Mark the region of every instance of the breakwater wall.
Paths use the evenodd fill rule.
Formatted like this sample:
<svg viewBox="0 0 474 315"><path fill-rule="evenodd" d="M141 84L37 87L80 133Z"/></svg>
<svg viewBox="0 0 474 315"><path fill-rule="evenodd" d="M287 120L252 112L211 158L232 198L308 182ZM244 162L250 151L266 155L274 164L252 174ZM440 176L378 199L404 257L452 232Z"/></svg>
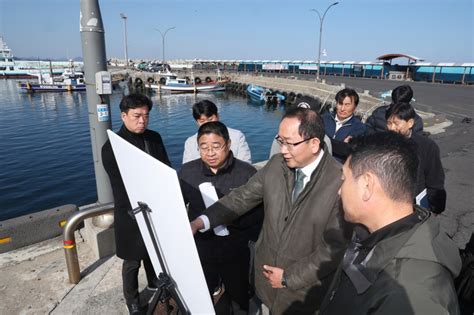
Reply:
<svg viewBox="0 0 474 315"><path fill-rule="evenodd" d="M69 204L58 207L2 221L0 221L0 253L4 253L12 250L32 244L55 237L61 234L67 221L79 208L75 205Z"/></svg>
<svg viewBox="0 0 474 315"><path fill-rule="evenodd" d="M345 85L331 85L324 82L319 82L307 80L301 80L296 77L282 78L284 77L274 77L258 75L244 74L231 74L230 77L233 82L245 85L252 84L261 86L284 93L293 93L296 95L306 95L320 100L324 104L330 103L335 106L334 96L337 92L345 87ZM371 111L381 104L380 100L370 95L368 89L362 93L359 92L360 100L357 111L364 114Z"/></svg>
<svg viewBox="0 0 474 315"><path fill-rule="evenodd" d="M276 77L234 72L221 71L221 76L226 77L231 79L231 83L228 84L228 89L232 92L237 92L245 95L246 87L250 84L258 85L290 96L289 103L294 102L295 96L302 95L306 95L318 99L324 104L334 106L335 104L334 98L336 93L346 85L334 85L326 84L324 80L321 83L314 80L306 80L300 79L296 76L288 77ZM126 75L130 84L134 86L138 83L142 83L145 88L148 83L157 83L163 81L163 77L158 73L131 70L127 70ZM360 100L357 112L362 116L369 114L382 103L379 99L369 94L370 91L366 90L359 94ZM202 70L193 72L194 79L203 82L216 79L217 75L216 71L208 71ZM179 71L175 73L180 77L192 77L190 71Z"/></svg>

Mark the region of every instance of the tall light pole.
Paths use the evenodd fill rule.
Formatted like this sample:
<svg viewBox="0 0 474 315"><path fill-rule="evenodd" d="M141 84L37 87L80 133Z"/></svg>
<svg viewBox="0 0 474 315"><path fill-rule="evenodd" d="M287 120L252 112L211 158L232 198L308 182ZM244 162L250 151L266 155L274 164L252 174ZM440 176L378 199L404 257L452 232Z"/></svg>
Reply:
<svg viewBox="0 0 474 315"><path fill-rule="evenodd" d="M331 7L336 5L340 2L334 2L334 3L328 6L321 18L321 15L318 10L314 9L309 10L315 12L316 12L320 20L320 29L319 40L318 59L317 79L318 81L320 78L320 66L321 48L322 34L323 22L326 14Z"/></svg>
<svg viewBox="0 0 474 315"><path fill-rule="evenodd" d="M124 44L125 52L126 66L128 69L129 65L128 53L127 36L127 17L125 14L121 13L120 12L120 16L123 20L124 24Z"/></svg>
<svg viewBox="0 0 474 315"><path fill-rule="evenodd" d="M173 27L166 29L164 33L159 30L160 29L155 28L155 30L159 32L162 38L162 59L163 67L164 69L165 61L165 37L168 31L169 31L176 28L177 27Z"/></svg>

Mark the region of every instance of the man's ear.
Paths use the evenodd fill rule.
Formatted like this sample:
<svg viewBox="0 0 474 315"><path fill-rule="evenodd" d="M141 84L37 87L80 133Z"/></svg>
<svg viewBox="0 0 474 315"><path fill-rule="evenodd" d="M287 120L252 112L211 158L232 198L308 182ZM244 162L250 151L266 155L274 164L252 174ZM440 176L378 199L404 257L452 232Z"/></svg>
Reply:
<svg viewBox="0 0 474 315"><path fill-rule="evenodd" d="M407 123L408 123L409 127L409 129L412 129L414 125L415 121L413 118L410 118Z"/></svg>
<svg viewBox="0 0 474 315"><path fill-rule="evenodd" d="M319 139L315 137L310 140L311 142L311 146L313 154L314 154L318 153L321 147L321 144Z"/></svg>
<svg viewBox="0 0 474 315"><path fill-rule="evenodd" d="M365 201L369 201L372 196L374 192L376 181L375 183L375 179L374 174L370 173L371 172L367 172L360 176L359 179L359 185L360 183L363 194L362 192L362 199Z"/></svg>
<svg viewBox="0 0 474 315"><path fill-rule="evenodd" d="M123 122L125 121L125 117L127 114L128 113L122 112L121 113L121 118Z"/></svg>

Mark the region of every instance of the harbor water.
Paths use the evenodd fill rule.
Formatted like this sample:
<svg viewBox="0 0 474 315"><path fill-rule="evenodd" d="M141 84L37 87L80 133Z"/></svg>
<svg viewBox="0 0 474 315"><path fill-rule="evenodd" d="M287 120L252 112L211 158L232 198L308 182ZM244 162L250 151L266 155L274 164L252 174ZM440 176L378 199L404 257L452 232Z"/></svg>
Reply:
<svg viewBox="0 0 474 315"><path fill-rule="evenodd" d="M0 80L0 221L11 218L71 203L79 206L92 203L97 200L89 130L88 111L85 92L41 93L29 94L18 91L16 80ZM269 108L265 106L249 103L245 97L220 92L213 94L150 95L155 106L150 114L149 128L158 131L162 136L173 167L178 170L181 166L184 140L197 131L197 126L192 116L192 105L197 101L208 98L218 106L221 119L227 126L241 130L245 134L251 150L253 163L266 160L283 111L282 107ZM116 132L121 126L119 103L123 93L117 89L111 97L112 127Z"/></svg>

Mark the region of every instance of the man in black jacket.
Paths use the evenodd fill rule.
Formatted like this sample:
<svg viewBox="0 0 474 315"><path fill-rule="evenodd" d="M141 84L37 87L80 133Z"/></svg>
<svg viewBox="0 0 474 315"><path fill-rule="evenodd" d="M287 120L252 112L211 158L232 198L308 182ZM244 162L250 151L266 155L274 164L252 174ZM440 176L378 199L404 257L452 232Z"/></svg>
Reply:
<svg viewBox="0 0 474 315"><path fill-rule="evenodd" d="M391 132L382 132L355 139L354 150L344 164L342 177L343 182L339 191L343 204L345 220L355 224L353 237L323 302L320 313L325 315L356 314L459 314L458 302L453 282L453 278L459 274L461 263L457 247L440 226L439 221L428 211L413 204L413 193L416 183L418 160L409 140L401 135Z"/></svg>
<svg viewBox="0 0 474 315"><path fill-rule="evenodd" d="M196 234L195 239L207 284L211 294L221 280L225 287L225 296L229 303L225 306L230 312L231 304L234 312L239 309L248 312L249 290L249 264L250 256L248 243L257 239L263 219L263 209L257 207L246 215L235 220L226 227L222 226L218 229ZM212 184L219 198L227 194L233 189L245 184L252 175L256 173L255 168L249 164L235 158L230 148L230 142L228 130L223 123L216 121L203 124L199 129L197 136L197 143L201 158L185 163L179 173L180 182L184 199L189 208L189 219L193 220L202 214L206 207L199 186L204 183Z"/></svg>
<svg viewBox="0 0 474 315"><path fill-rule="evenodd" d="M367 119L365 123L366 127L366 134L374 133L375 132L386 131L386 125L387 121L385 116L387 111L393 104L401 102L410 103L413 98L413 92L412 88L408 85L402 85L397 87L393 90L391 94L392 102L390 105L384 105L377 108L373 111L371 116ZM413 132L419 134L423 134L423 120L419 115L415 113Z"/></svg>
<svg viewBox="0 0 474 315"><path fill-rule="evenodd" d="M109 177L112 188L114 200L114 223L116 247L116 255L124 260L122 271L123 289L124 295L130 314L141 314L145 311L140 305L138 289L138 274L141 262L143 261L148 282L148 288L156 290L153 282L156 276L137 224L127 212L132 209L119 169L109 140L102 146L102 159L104 167ZM149 118L149 113L153 105L148 97L137 94L131 94L123 98L120 103L121 117L123 124L117 134L128 142L166 164L170 164L162 139L159 133L147 129Z"/></svg>
<svg viewBox="0 0 474 315"><path fill-rule="evenodd" d="M391 105L386 112L387 128L389 131L393 131L411 139L415 145L415 149L418 156L419 162L417 177L417 183L415 192L418 197L418 204L431 211L438 214L445 210L446 200L446 192L444 188L444 172L440 157L440 153L439 148L435 142L426 136L419 134L413 132L416 114L414 108L408 103L396 103ZM424 194L427 198L421 198Z"/></svg>

